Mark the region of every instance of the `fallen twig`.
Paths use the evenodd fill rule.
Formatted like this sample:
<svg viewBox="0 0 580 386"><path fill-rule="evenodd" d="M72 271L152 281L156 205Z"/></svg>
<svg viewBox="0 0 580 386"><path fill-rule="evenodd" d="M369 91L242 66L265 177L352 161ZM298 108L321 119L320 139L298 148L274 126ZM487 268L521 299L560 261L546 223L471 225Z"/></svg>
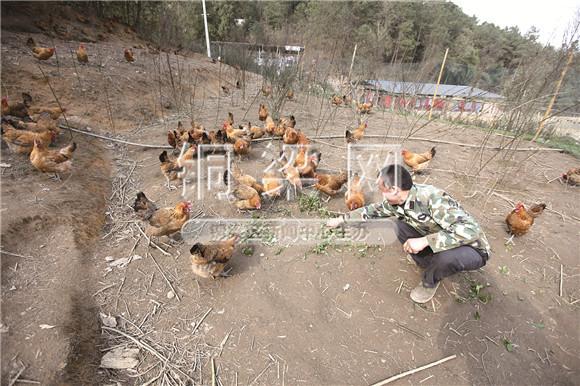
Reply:
<svg viewBox="0 0 580 386"><path fill-rule="evenodd" d="M41 382L37 381L31 380L20 378L18 380L17 378L17 383L24 384L41 384Z"/></svg>
<svg viewBox="0 0 580 386"><path fill-rule="evenodd" d="M220 344L220 351L218 356L221 357L221 355L223 351L225 345L230 336L233 329L230 329L229 331Z"/></svg>
<svg viewBox="0 0 580 386"><path fill-rule="evenodd" d="M216 376L215 361L214 357L211 358L211 362L212 380L212 386L217 386L216 383Z"/></svg>
<svg viewBox="0 0 580 386"><path fill-rule="evenodd" d="M369 134L364 136L366 138L399 139L422 141L454 145L481 149L482 145L474 145L463 143L419 137L412 137L389 135L376 135ZM563 152L563 149L547 148L541 148L522 148L508 149L511 151L550 151ZM344 138L344 135L327 135L323 136L319 136L309 137L313 140L320 139L340 139ZM492 150L509 150L504 147L496 146L484 146L483 149ZM272 138L266 138L254 139L253 142L258 142L267 141L275 139L283 139L278 137Z"/></svg>
<svg viewBox="0 0 580 386"><path fill-rule="evenodd" d="M393 319L391 320L400 328L423 340L425 339L425 336L414 330L397 321Z"/></svg>
<svg viewBox="0 0 580 386"><path fill-rule="evenodd" d="M156 260L150 252L147 252L147 253L151 258L154 262L156 266L169 286L170 288L173 292L178 301L182 301L181 300L178 293L175 289L171 283L168 279L164 272L159 265Z"/></svg>
<svg viewBox="0 0 580 386"><path fill-rule="evenodd" d="M75 129L69 125L59 124L60 128L80 133L86 135L105 140L113 142L121 143L134 146L150 148L161 149L174 149L168 145L157 145L143 144L127 141L122 140L109 137L88 132L83 130Z"/></svg>
<svg viewBox="0 0 580 386"><path fill-rule="evenodd" d="M152 245L166 256L170 256L170 254L164 250L151 240L144 232L141 228L138 223L134 222L134 223L137 227L142 235L146 238L149 244Z"/></svg>
<svg viewBox="0 0 580 386"><path fill-rule="evenodd" d="M484 359L484 355L488 352L489 348L486 342L484 341L486 347L486 351L481 354L481 360L483 369L487 379L490 385L493 385L493 383L488 373L486 368ZM493 340L492 341L493 343Z"/></svg>
<svg viewBox="0 0 580 386"><path fill-rule="evenodd" d="M559 296L562 297L563 293L563 266L564 265L560 264L560 274L559 291Z"/></svg>
<svg viewBox="0 0 580 386"><path fill-rule="evenodd" d="M456 354L452 355L432 363L404 372L374 384L371 386L381 386L390 383L394 381L421 371L438 365L448 361L456 358Z"/></svg>
<svg viewBox="0 0 580 386"><path fill-rule="evenodd" d="M111 284L102 288L96 292L92 295L93 297L102 292L112 287L117 285L117 283L112 283L114 284Z"/></svg>
<svg viewBox="0 0 580 386"><path fill-rule="evenodd" d="M254 384L270 367L274 362L270 362L253 380L254 381L250 382L248 386L250 386Z"/></svg>
<svg viewBox="0 0 580 386"><path fill-rule="evenodd" d="M26 256L18 254L5 251L0 249L0 254L5 254L11 256L25 258L34 258L31 256Z"/></svg>
<svg viewBox="0 0 580 386"><path fill-rule="evenodd" d="M60 101L56 94L48 78L42 69L42 68L38 63L38 67L51 91L61 111L61 113L67 125L69 125L66 115L65 110L60 102ZM72 132L71 134L71 140L73 139ZM58 60L57 63L58 65Z"/></svg>
<svg viewBox="0 0 580 386"><path fill-rule="evenodd" d="M210 307L194 327L191 334L193 335L197 330L201 324L207 316L213 309L213 307Z"/></svg>
<svg viewBox="0 0 580 386"><path fill-rule="evenodd" d="M313 143L314 142L320 143L326 146L342 149L346 149L347 148L346 146L342 146L331 144L327 142L322 141L317 139L312 139Z"/></svg>
<svg viewBox="0 0 580 386"><path fill-rule="evenodd" d="M15 376L16 377L12 378L8 384L8 386L11 386L15 384L18 380L18 379L23 372L26 368L23 364L22 366Z"/></svg>

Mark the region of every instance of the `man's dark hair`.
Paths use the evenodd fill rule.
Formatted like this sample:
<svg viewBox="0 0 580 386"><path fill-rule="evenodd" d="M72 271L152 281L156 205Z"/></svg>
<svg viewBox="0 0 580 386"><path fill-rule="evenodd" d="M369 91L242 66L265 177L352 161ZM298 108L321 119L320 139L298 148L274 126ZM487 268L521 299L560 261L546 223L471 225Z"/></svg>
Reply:
<svg viewBox="0 0 580 386"><path fill-rule="evenodd" d="M405 191L411 189L413 185L412 178L410 174L403 166L394 164L390 164L382 169L380 172L380 178L382 179L385 186L396 186Z"/></svg>

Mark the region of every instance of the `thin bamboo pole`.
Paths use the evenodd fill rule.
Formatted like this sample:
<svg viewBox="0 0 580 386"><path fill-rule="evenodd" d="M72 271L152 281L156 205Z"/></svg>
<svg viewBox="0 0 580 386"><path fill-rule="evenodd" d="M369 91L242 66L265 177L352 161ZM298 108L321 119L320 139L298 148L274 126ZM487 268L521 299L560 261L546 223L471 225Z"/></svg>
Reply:
<svg viewBox="0 0 580 386"><path fill-rule="evenodd" d="M447 48L445 52L443 60L438 78L434 94L433 93L433 98L429 112L428 120L430 121L432 116L432 112L434 107L435 101L441 79L446 61L447 56L448 54L449 48Z"/></svg>

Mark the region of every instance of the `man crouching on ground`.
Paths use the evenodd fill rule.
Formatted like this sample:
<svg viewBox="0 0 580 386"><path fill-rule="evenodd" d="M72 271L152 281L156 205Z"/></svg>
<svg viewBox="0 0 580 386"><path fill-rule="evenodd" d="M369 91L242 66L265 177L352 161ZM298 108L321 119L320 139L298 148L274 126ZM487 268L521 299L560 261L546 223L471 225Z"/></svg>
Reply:
<svg viewBox="0 0 580 386"><path fill-rule="evenodd" d="M374 203L329 220L326 226L337 227L349 219L366 221L371 218L378 218L396 216L396 232L405 252L409 253L416 264L424 270L421 283L411 291L411 299L418 303L425 303L433 298L441 280L458 272L475 270L485 265L490 255L490 247L485 235L474 218L461 208L459 204L444 191L430 185L414 184L408 171L400 165L389 165L381 170L377 183L384 199L383 203Z"/></svg>

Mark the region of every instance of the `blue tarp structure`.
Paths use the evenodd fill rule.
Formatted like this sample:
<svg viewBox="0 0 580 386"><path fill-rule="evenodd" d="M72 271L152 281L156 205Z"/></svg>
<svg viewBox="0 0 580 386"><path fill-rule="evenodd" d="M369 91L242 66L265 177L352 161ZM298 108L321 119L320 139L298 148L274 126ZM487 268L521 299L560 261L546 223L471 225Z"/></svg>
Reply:
<svg viewBox="0 0 580 386"><path fill-rule="evenodd" d="M397 94L409 96L418 96L422 95L431 96L435 93L436 84L432 83L426 83L404 82L384 80L369 80L364 82L367 87L371 89L377 89L382 92L390 94ZM440 84L437 93L438 97L472 98L477 99L487 99L492 100L503 99L503 96L477 88L463 85L452 85Z"/></svg>

